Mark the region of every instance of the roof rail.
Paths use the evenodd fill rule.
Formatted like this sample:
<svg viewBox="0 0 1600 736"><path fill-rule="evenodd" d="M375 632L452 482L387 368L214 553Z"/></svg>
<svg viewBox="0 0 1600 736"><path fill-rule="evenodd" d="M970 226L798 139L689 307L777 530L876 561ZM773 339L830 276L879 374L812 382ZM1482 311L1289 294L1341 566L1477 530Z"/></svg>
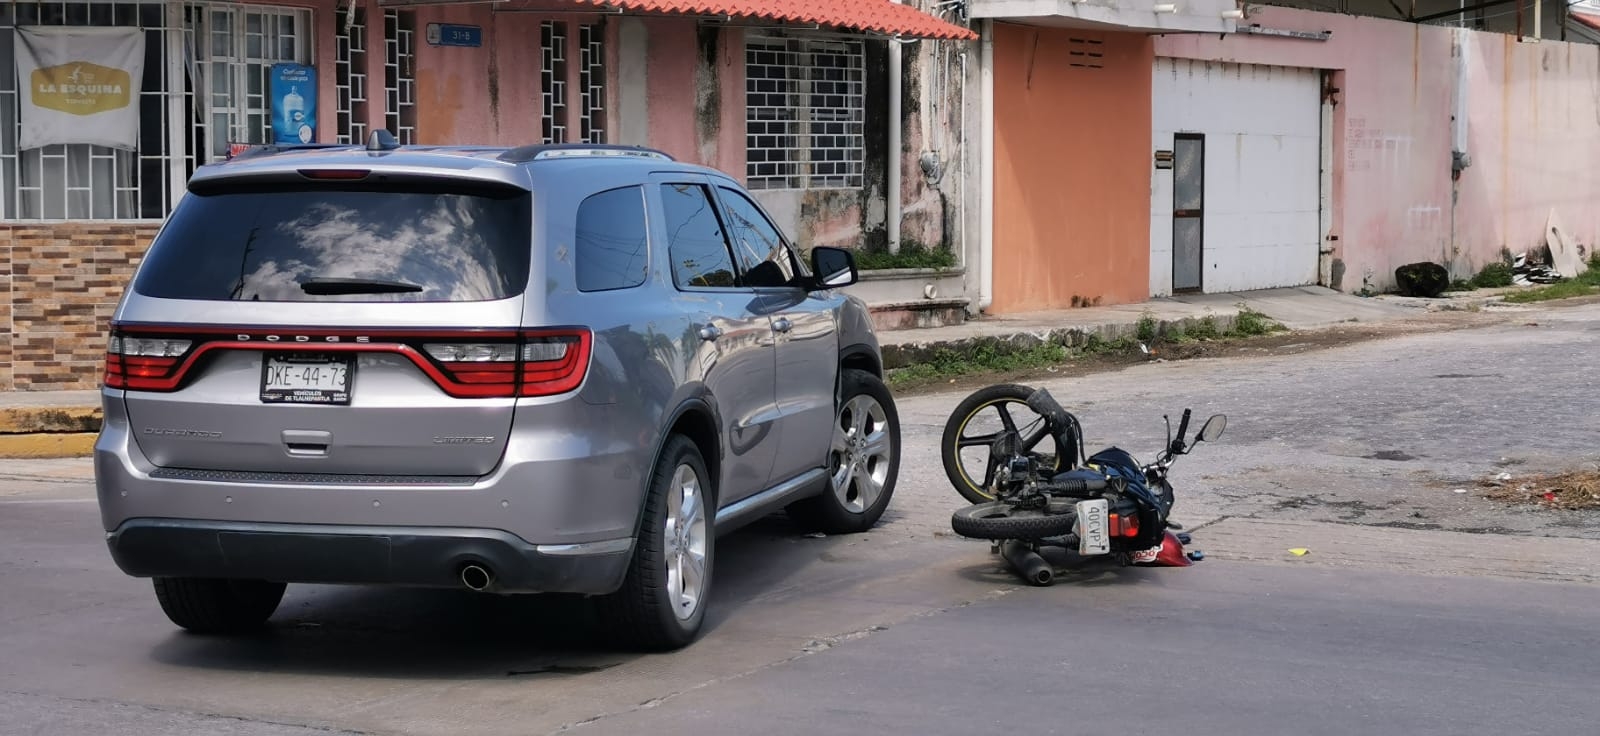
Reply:
<svg viewBox="0 0 1600 736"><path fill-rule="evenodd" d="M629 146L609 144L538 144L513 148L500 155L500 160L511 163L524 163L529 161L584 157L633 157L669 161L675 160L664 152L639 146Z"/></svg>

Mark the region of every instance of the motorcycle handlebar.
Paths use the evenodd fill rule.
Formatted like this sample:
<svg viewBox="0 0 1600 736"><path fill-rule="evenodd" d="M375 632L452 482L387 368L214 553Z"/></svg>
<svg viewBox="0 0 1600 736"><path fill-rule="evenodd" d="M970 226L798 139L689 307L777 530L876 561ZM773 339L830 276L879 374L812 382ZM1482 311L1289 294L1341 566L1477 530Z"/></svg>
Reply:
<svg viewBox="0 0 1600 736"><path fill-rule="evenodd" d="M1176 440L1181 445L1186 443L1187 429L1189 425L1191 417L1191 409L1186 408L1181 418Z"/></svg>
<svg viewBox="0 0 1600 736"><path fill-rule="evenodd" d="M1052 417L1064 412L1064 408L1060 405L1046 389L1040 388L1030 394L1026 402L1029 407L1043 416Z"/></svg>

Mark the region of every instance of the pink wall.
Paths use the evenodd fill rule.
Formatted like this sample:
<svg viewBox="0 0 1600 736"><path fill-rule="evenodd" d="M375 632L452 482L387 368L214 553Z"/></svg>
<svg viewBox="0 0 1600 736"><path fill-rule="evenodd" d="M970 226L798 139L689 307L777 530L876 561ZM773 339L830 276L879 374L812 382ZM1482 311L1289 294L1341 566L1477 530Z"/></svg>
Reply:
<svg viewBox="0 0 1600 736"><path fill-rule="evenodd" d="M678 159L709 166L743 177L745 152L744 48L742 30L702 30L694 19L660 18L647 21L648 37L647 101L649 112L648 144ZM701 47L702 33L715 33L710 56ZM703 120L699 112L702 107L708 111Z"/></svg>
<svg viewBox="0 0 1600 736"><path fill-rule="evenodd" d="M548 16L530 12L495 12L495 5L420 5L416 10L417 133L420 142L434 144L524 145L542 141L542 128L540 27L543 20L558 20L567 24L567 97L570 139L577 139L580 102L578 84L579 62L578 25L600 21L600 16L566 13ZM427 24L436 22L478 25L483 29L483 46L476 48L429 46L422 37Z"/></svg>
<svg viewBox="0 0 1600 736"><path fill-rule="evenodd" d="M1476 34L1468 57L1471 73L1469 145L1473 163L1461 176L1458 237L1475 253L1489 253L1504 245L1515 252L1544 244L1544 227L1553 209L1561 225L1589 249L1600 243L1600 92L1600 47L1567 43L1517 43L1513 37Z"/></svg>
<svg viewBox="0 0 1600 736"><path fill-rule="evenodd" d="M1558 206L1566 226L1588 244L1600 236L1600 173L1585 165L1600 160L1600 121L1596 107L1597 48L1550 42L1526 46L1499 34L1470 33L1474 48L1471 82L1472 167L1462 174L1452 230L1451 129L1454 71L1452 29L1281 8L1260 8L1248 21L1265 27L1313 31L1332 30L1327 42L1258 36L1169 36L1156 39L1157 56L1337 70L1333 136L1334 160L1330 244L1344 268L1340 288L1357 292L1367 278L1375 289L1392 286L1394 267L1423 259L1455 266L1457 276L1468 275L1496 256L1502 244L1520 251L1541 238L1548 208Z"/></svg>

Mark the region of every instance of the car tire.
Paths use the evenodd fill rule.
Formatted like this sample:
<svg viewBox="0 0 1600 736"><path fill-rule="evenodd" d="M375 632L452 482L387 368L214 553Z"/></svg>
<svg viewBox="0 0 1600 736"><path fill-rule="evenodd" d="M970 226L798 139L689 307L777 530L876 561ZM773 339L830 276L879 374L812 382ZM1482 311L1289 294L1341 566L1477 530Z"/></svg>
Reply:
<svg viewBox="0 0 1600 736"><path fill-rule="evenodd" d="M891 500L897 479L901 448L899 418L894 400L886 385L873 373L848 368L842 372L840 401L836 411L833 438L827 458L827 484L823 493L796 502L787 508L791 518L809 529L830 534L863 533L877 524Z"/></svg>
<svg viewBox="0 0 1600 736"><path fill-rule="evenodd" d="M690 439L676 434L667 440L650 481L639 531L622 587L599 601L600 613L608 631L632 648L649 651L668 651L681 648L696 640L702 628L711 587L714 555L714 488L701 452Z"/></svg>
<svg viewBox="0 0 1600 736"><path fill-rule="evenodd" d="M154 591L164 612L174 624L192 632L202 634L239 634L261 628L276 610L286 589L286 584L265 581L158 577L153 580Z"/></svg>

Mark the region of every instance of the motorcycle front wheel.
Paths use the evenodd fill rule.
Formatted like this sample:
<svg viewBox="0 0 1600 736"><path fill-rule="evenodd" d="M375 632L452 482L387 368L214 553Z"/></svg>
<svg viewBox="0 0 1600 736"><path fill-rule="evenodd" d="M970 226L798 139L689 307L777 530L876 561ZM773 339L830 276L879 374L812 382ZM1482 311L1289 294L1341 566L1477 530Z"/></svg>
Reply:
<svg viewBox="0 0 1600 736"><path fill-rule="evenodd" d="M1030 509L1018 509L1004 501L991 501L972 505L954 512L951 522L953 531L965 537L992 540L1035 540L1066 535L1073 531L1076 515L1072 513L1052 514Z"/></svg>
<svg viewBox="0 0 1600 736"><path fill-rule="evenodd" d="M1039 470L1058 472L1069 469L1063 466L1063 458L1070 458L1075 448L1063 448L1048 433L1044 418L1028 407L1026 401L1035 389L1019 384L997 384L978 390L959 403L947 418L940 444L941 459L949 480L957 492L971 503L980 504L996 498L990 490L998 464L1005 459L993 456L990 446L1006 432L1017 433L1024 452L1032 452L1047 440L1054 453L1046 459L1051 464Z"/></svg>

